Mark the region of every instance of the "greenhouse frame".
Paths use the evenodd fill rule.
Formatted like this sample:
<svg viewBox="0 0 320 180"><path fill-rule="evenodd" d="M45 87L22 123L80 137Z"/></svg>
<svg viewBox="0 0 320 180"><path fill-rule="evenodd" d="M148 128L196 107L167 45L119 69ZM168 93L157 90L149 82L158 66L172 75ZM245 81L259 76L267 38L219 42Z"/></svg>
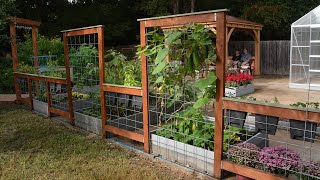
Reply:
<svg viewBox="0 0 320 180"><path fill-rule="evenodd" d="M320 90L320 5L299 19L291 25L291 43L290 66L290 77L289 88L300 88L314 90Z"/></svg>

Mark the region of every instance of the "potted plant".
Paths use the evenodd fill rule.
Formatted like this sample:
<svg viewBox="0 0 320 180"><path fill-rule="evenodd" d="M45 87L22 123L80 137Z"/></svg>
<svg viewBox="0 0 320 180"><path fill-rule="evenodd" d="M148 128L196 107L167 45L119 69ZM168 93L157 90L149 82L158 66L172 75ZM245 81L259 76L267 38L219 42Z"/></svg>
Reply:
<svg viewBox="0 0 320 180"><path fill-rule="evenodd" d="M240 127L238 128L243 128L246 118L247 114L247 112L238 111L232 110L228 110L227 108L226 113L226 124L231 126Z"/></svg>
<svg viewBox="0 0 320 180"><path fill-rule="evenodd" d="M259 153L258 160L259 158L259 163L257 167L263 170L273 173L281 175L288 176L290 171L296 170L299 166L301 162L301 159L299 155L294 151L285 147L279 146L281 147L266 147L262 149Z"/></svg>
<svg viewBox="0 0 320 180"><path fill-rule="evenodd" d="M249 143L240 143L233 146L231 146L227 152L227 159L230 161L238 164L247 166L252 167L256 167L258 160L260 148L253 144ZM251 179L237 174L236 178L238 179L236 180L246 180Z"/></svg>
<svg viewBox="0 0 320 180"><path fill-rule="evenodd" d="M312 161L303 161L305 162L301 162L299 169L298 168L297 173L293 174L294 177L295 175L297 179L308 180L315 180L319 178L320 176L320 163L316 163Z"/></svg>
<svg viewBox="0 0 320 180"><path fill-rule="evenodd" d="M225 91L225 96L230 97L236 97L245 95L254 92L254 87L252 82L253 78L251 75L242 73L234 73L226 76Z"/></svg>
<svg viewBox="0 0 320 180"><path fill-rule="evenodd" d="M270 116L258 114L255 114L255 129L257 133L259 132L268 134L275 135L276 132L279 119L279 117ZM277 98L275 96L273 99L273 103L278 104L279 104L279 102ZM265 100L265 102L269 102L267 101Z"/></svg>
<svg viewBox="0 0 320 180"><path fill-rule="evenodd" d="M315 134L316 136L316 131L318 124L316 123L304 121L300 121L292 119L290 119L290 137L293 139L301 139L305 141L314 142ZM298 103L291 104L289 105L296 107L306 108L319 109L319 103L315 102L309 102L305 103L301 102L296 102Z"/></svg>

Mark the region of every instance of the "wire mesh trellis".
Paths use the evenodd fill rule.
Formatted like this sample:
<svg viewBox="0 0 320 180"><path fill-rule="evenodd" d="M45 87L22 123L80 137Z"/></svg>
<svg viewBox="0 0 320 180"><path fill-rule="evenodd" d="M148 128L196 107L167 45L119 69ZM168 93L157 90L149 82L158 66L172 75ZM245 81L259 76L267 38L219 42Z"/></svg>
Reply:
<svg viewBox="0 0 320 180"><path fill-rule="evenodd" d="M303 120L294 119L299 117L293 116L293 119L285 119L285 118L260 114L254 114L246 111L226 110L225 113L226 126L242 127L246 131L240 132L233 129L225 130L225 135L240 135L242 141L235 144L230 141L232 139L223 142L225 147L224 156L226 160L242 165L258 169L278 175L287 177L290 176L300 179L319 179L320 168L319 164L320 160L319 140L318 133L319 133L318 124L313 122L307 115L309 110L307 109ZM275 105L269 104L267 106L273 106Z"/></svg>
<svg viewBox="0 0 320 180"><path fill-rule="evenodd" d="M191 37L196 34L194 27L202 28L205 26L198 26L191 24L185 26L171 29L147 28L146 38L148 42L146 46L150 49L157 49L161 43L165 44L165 48L168 48L169 54L165 59L167 68L163 69L161 73L154 73L158 67L156 62L161 50L156 51L157 53L152 54L152 50L146 52L148 65L149 108L149 119L152 153L160 156L164 158L212 175L213 173L213 156L214 158L213 147L214 129L213 106L211 103L203 108L199 109L192 108L201 92L197 87L196 83L199 79L206 78L209 72L208 65L214 62L209 60L200 68L196 70L197 74L185 72L188 60L186 59L188 49L187 44ZM174 34L182 33L178 40L169 38ZM208 45L212 45L214 41L213 37ZM213 33L209 30L202 33ZM200 37L201 33L197 32Z"/></svg>
<svg viewBox="0 0 320 180"><path fill-rule="evenodd" d="M72 88L72 93L73 107L74 111L80 113L99 118L101 117L100 109L99 86L99 70L98 47L98 38L97 34L87 34L83 35L73 36L68 37L68 42L70 65L71 79L73 87Z"/></svg>

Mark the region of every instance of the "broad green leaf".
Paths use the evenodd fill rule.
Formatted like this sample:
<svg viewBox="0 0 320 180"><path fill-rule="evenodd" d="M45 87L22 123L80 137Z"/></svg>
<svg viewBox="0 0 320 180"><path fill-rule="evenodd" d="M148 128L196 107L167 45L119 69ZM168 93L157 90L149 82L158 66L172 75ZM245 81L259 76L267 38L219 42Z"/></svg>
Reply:
<svg viewBox="0 0 320 180"><path fill-rule="evenodd" d="M183 32L177 31L173 32L168 36L166 43L169 45L171 45L171 43L177 39L182 33Z"/></svg>
<svg viewBox="0 0 320 180"><path fill-rule="evenodd" d="M155 82L157 84L163 81L163 76L159 76Z"/></svg>
<svg viewBox="0 0 320 180"><path fill-rule="evenodd" d="M164 48L160 50L159 50L157 54L157 56L155 60L155 64L159 64L160 62L164 61L165 57L168 55L169 49L168 48Z"/></svg>
<svg viewBox="0 0 320 180"><path fill-rule="evenodd" d="M208 76L206 77L208 78L202 79L196 82L196 86L201 90L203 90L208 87L208 86L213 84L216 80L216 76L214 72L209 72Z"/></svg>
<svg viewBox="0 0 320 180"><path fill-rule="evenodd" d="M205 25L201 24L196 24L195 30L196 29L198 31L203 30L205 27Z"/></svg>
<svg viewBox="0 0 320 180"><path fill-rule="evenodd" d="M163 70L166 66L166 61L161 61L153 71L152 74L153 75L157 74Z"/></svg>
<svg viewBox="0 0 320 180"><path fill-rule="evenodd" d="M198 109L202 107L208 103L209 101L209 99L207 98L201 98L199 99L194 103L193 108Z"/></svg>

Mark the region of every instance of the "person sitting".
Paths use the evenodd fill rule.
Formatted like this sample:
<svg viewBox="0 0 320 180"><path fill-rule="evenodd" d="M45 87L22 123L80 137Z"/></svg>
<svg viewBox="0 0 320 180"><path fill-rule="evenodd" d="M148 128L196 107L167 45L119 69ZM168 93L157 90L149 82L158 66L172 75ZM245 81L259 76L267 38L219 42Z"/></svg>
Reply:
<svg viewBox="0 0 320 180"><path fill-rule="evenodd" d="M252 58L251 54L250 54L246 48L244 48L243 53L241 56L240 63L241 61L241 66L249 66L250 65L250 61Z"/></svg>
<svg viewBox="0 0 320 180"><path fill-rule="evenodd" d="M235 53L232 58L232 64L233 68L239 68L241 64L240 62L241 58L241 55L238 49L237 51L236 49Z"/></svg>

